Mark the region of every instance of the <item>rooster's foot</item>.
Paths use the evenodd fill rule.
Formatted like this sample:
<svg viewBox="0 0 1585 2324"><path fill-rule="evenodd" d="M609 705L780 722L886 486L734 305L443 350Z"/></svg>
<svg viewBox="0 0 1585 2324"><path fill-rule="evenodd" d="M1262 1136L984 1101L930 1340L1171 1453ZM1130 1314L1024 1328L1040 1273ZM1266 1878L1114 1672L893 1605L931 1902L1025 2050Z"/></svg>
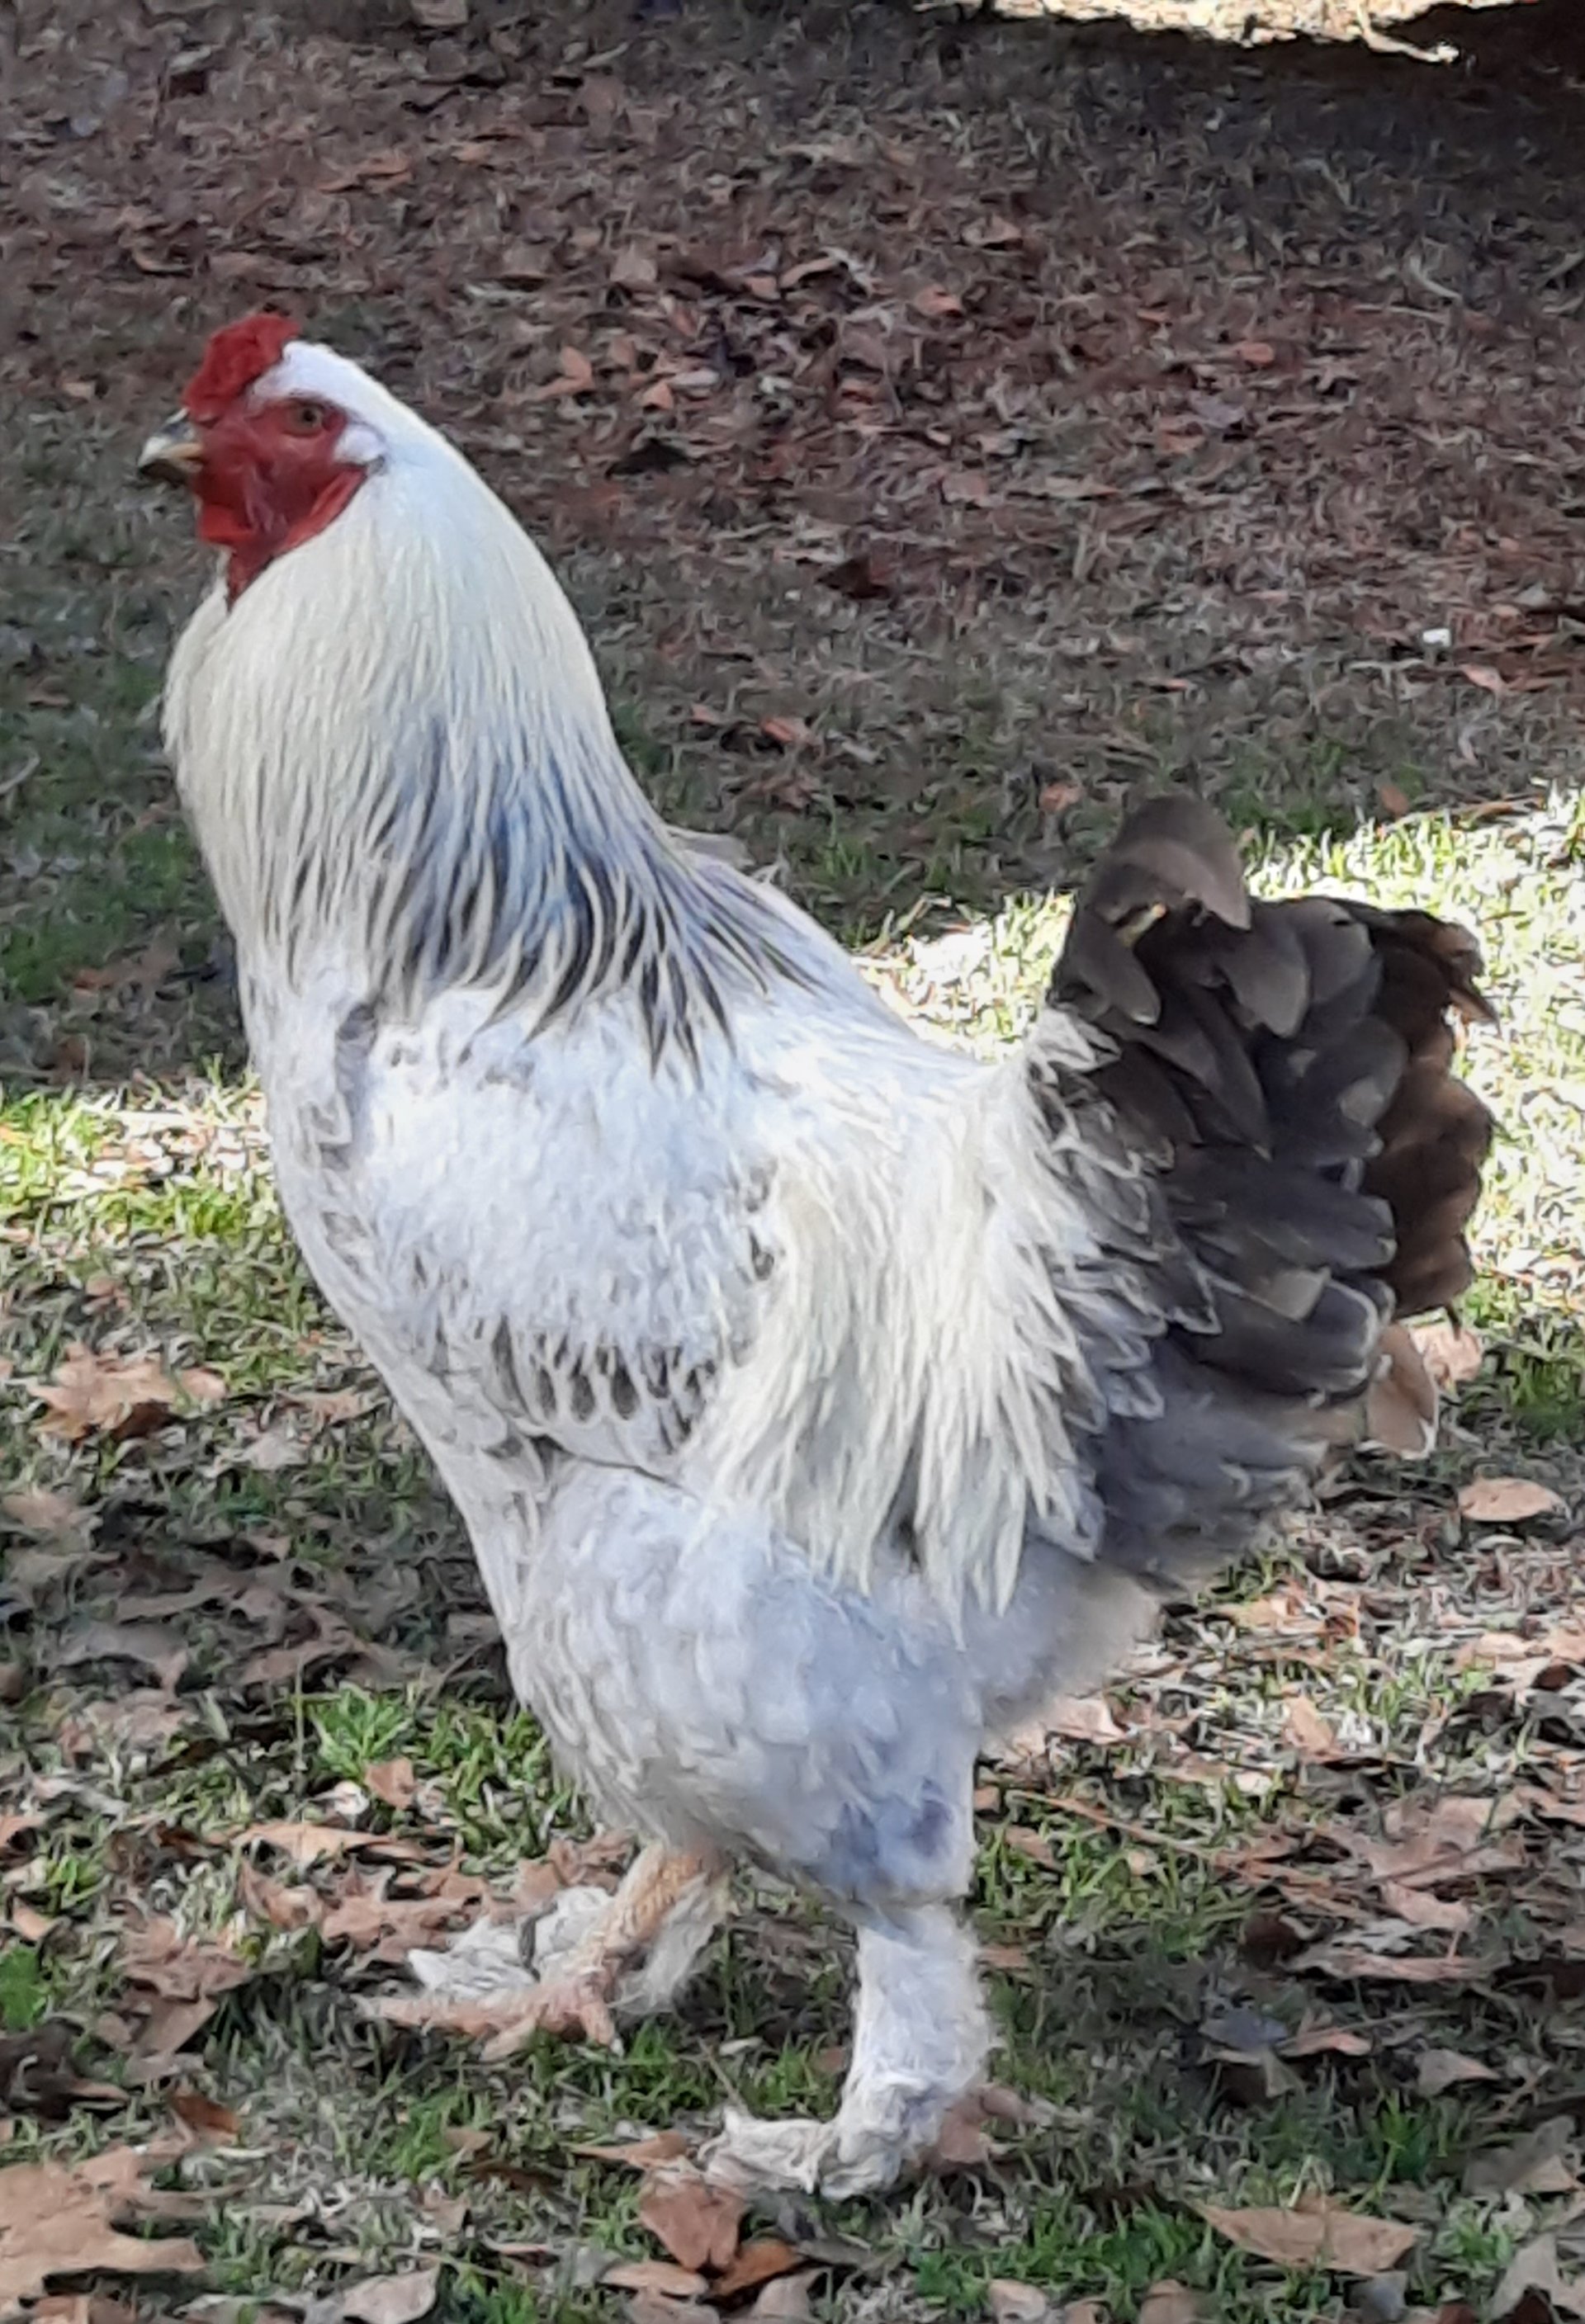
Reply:
<svg viewBox="0 0 1585 2324"><path fill-rule="evenodd" d="M463 1932L446 1951L413 1951L408 1964L426 1992L422 2000L386 2008L400 2022L424 2023L490 2036L488 2055L506 2055L536 2032L582 2037L607 2046L616 2040L615 2020L654 2015L675 1998L726 1909L725 1874L716 1859L653 1847L642 1851L614 1895L594 1886L563 1889L545 1909L514 1923L479 1922Z"/></svg>

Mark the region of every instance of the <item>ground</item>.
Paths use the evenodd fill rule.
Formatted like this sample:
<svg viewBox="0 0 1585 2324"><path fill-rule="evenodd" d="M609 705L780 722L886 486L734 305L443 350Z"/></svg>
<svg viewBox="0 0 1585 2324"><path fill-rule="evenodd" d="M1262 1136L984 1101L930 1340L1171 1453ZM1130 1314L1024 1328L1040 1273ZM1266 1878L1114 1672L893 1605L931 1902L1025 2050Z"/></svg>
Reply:
<svg viewBox="0 0 1585 2324"><path fill-rule="evenodd" d="M1480 75L1355 51L1234 52L1067 27L594 0L576 12L372 7L259 15L157 2L141 14L22 9L0 160L0 1224L5 1372L0 2006L0 2301L32 2297L44 2217L82 2218L70 2254L144 2312L230 2319L269 2301L315 2324L741 2313L1138 2319L1571 2314L1585 1972L1580 1232L1585 1101L1585 684L1578 87L1543 39ZM480 1896L585 1872L587 1829L509 1699L465 1545L422 1462L299 1270L274 1207L220 938L157 752L154 699L172 624L199 586L185 512L128 488L136 442L171 405L206 328L264 299L371 361L467 447L548 546L588 619L635 761L675 817L734 832L943 1037L1000 1044L1033 1004L1073 875L1137 787L1189 779L1224 804L1274 888L1318 879L1459 913L1480 928L1504 1030L1470 1040L1467 1068L1503 1120L1453 1397L1432 1461L1355 1462L1258 1571L1239 1572L1108 1690L987 1768L977 1914L1006 2038L993 2135L888 2202L775 2206L700 2236L695 2190L587 2151L715 2121L721 2102L828 2107L845 2036L841 1941L796 1899L750 1894L682 2012L608 2052L534 2047L503 2066L366 2010ZM721 2271L740 2233L775 2279L757 2292Z"/></svg>

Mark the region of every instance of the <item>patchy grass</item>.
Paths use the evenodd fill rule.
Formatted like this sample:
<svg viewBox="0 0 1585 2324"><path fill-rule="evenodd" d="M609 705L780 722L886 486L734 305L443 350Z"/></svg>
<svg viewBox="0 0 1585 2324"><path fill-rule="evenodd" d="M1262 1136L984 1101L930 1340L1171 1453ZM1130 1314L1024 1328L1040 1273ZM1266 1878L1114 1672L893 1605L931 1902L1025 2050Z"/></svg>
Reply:
<svg viewBox="0 0 1585 2324"><path fill-rule="evenodd" d="M218 32L162 97L167 168L218 246L402 383L477 445L495 477L552 538L612 676L625 741L667 813L730 826L934 1035L990 1050L1017 1035L1060 935L1051 892L1092 853L1131 787L1191 779L1250 834L1274 891L1319 882L1427 901L1476 925L1502 1038L1469 1043L1467 1067L1504 1124L1479 1234L1484 1360L1422 1471L1361 1460L1259 1567L1178 1613L1109 1697L1108 1739L1058 1735L989 1767L976 1909L1005 2036L1000 2073L1032 2103L998 2159L880 2204L772 2207L754 2222L823 2252L816 2310L838 2316L974 2316L992 2280L1040 2286L1129 2324L1152 2283L1191 2285L1225 2324L1337 2324L1351 2288L1333 2272L1281 2271L1216 2234L1201 2209L1326 2192L1421 2228L1406 2296L1482 2302L1571 2195L1465 2181L1470 2160L1575 2104L1580 2038L1578 1817L1584 1586L1568 1517L1466 1526L1457 1491L1475 1473L1524 1473L1578 1503L1581 1485L1585 820L1579 788L1579 651L1557 480L1578 459L1565 91L1542 117L1524 90L1436 86L1411 116L1388 85L1126 47L1064 48L1061 75L1007 27L911 33L890 11L820 19L836 60L811 83L791 32L726 8L681 42L622 13L531 28L503 88L462 81L436 110L423 62L362 19L339 35ZM400 1974L320 1926L330 1906L385 1892L411 1908L446 1872L508 1888L518 1864L587 1833L514 1705L458 1524L283 1235L241 1054L225 948L157 756L151 709L176 608L191 589L179 526L123 487L136 430L169 402L198 329L231 309L242 272L172 297L145 264L185 250L180 223L125 224L148 197L118 133L65 137L123 71L149 96L170 63L160 30L84 18L70 56L42 33L23 60L37 328L0 366L0 2022L78 2029L82 2069L125 2101L25 2103L14 2091L11 2156L170 2135L173 2089L196 2088L239 2118L169 2164L202 2206L203 2291L240 2303L334 2292L352 2277L442 2262L446 2324L621 2314L611 2256L653 2255L632 2177L574 2148L705 2123L728 2096L772 2111L833 2102L848 1992L842 1933L783 1894L750 1895L675 2017L618 2056L537 2046L508 2067L371 2019L361 2002ZM79 1343L209 1369L224 1393L74 1448L43 1434L32 1386ZM174 2065L147 2075L144 2013L125 1955L151 1915L246 1965ZM1368 1849L1402 1847L1404 1819L1469 1795L1514 1820L1447 1879L1384 1893ZM675 451L612 481L634 445L612 334L719 374L663 426ZM612 251L652 235L667 267L700 256L700 137L742 249L651 299L611 290ZM412 189L283 193L255 230L265 157L411 152ZM490 272L504 238L539 245L505 155L577 213L531 305ZM370 1845L298 1872L249 1829L306 1819L357 1829ZM793 301L744 290L737 258L771 233L788 261L838 254ZM587 400L533 400L570 343L599 356ZM876 198L855 159L876 124L904 159ZM392 1806L369 1789L369 1769L409 1761L415 1789ZM1428 2088L1425 2059L1448 2051L1490 2077ZM227 161L240 90L260 162ZM1138 154L1175 190L1173 214L1139 180Z"/></svg>

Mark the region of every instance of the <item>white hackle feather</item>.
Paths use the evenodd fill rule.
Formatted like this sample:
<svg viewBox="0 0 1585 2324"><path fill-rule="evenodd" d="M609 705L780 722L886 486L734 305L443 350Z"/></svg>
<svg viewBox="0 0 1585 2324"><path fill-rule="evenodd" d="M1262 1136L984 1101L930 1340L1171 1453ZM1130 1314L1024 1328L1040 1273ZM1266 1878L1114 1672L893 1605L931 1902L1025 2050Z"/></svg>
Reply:
<svg viewBox="0 0 1585 2324"><path fill-rule="evenodd" d="M638 1175L645 1139L670 1143L681 1071L687 1107L772 1182L756 1234L775 1262L773 1289L746 1317L717 1284L696 1279L691 1328L656 1285L666 1344L707 1347L715 1378L696 1429L664 1472L687 1478L705 1505L759 1508L832 1578L867 1587L907 1520L907 1549L944 1603L1006 1602L1031 1523L1087 1554L1098 1520L1066 1419L1083 1361L1061 1299L1063 1269L1095 1256L1078 1204L1065 1201L1020 1067L991 1068L922 1044L880 1003L835 945L772 891L677 847L628 772L579 622L537 549L464 459L385 391L329 350L296 342L255 394L324 397L351 415L347 444L371 473L333 524L266 568L233 604L217 588L182 638L169 677L166 737L238 951L278 1117L303 1076L299 1038L270 1040L264 1019L301 1019L290 996L344 989L348 1006L437 1035L435 1074L495 1024L491 1056L509 1042L581 1107L608 1100L598 1139L577 1167ZM546 1249L531 1225L467 1289L498 1315L581 1324L618 1349L637 1378L651 1320L633 1308L603 1319L598 1286L633 1257L589 1239L589 1209L569 1186L562 1246ZM558 1126L522 1114L515 1168L553 1188L558 1161L531 1143ZM468 1318L448 1314L447 1338L470 1338ZM656 1256L687 1273L685 1250ZM512 1140L510 1105L492 1134Z"/></svg>

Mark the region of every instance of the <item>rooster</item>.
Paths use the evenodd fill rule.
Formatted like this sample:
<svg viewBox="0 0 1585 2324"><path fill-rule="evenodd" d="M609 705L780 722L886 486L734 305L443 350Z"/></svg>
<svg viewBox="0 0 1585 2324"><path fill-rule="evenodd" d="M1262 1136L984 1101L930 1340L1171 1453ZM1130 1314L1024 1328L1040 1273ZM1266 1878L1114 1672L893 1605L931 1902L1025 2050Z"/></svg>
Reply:
<svg viewBox="0 0 1585 2324"><path fill-rule="evenodd" d="M1092 1685L1148 1628L1157 1605L1240 1554L1368 1419L1404 1315L1457 1296L1490 1120L1451 1073L1454 1018L1482 1015L1473 940L1439 919L1327 898L1252 901L1227 827L1194 796L1152 799L1125 825L1080 900L1041 1015L1020 1053L991 1065L922 1042L791 900L666 830L624 764L587 641L540 553L459 453L362 369L267 313L221 329L142 469L190 486L220 574L175 648L165 697L166 745L237 951L241 1005L267 1099L281 1199L310 1268L424 1442L468 1527L519 1693L598 1812L646 1843L613 1898L576 1894L530 1974L461 1945L450 1986L506 2043L539 2030L609 2036L612 2013L669 2002L711 1934L734 1858L759 1864L827 1899L857 1931L852 2062L832 2121L764 2121L729 2111L710 2166L742 2183L874 2190L926 2148L982 2070L988 2037L962 1904L971 1877L973 1766L981 1744L1058 1690Z"/></svg>

